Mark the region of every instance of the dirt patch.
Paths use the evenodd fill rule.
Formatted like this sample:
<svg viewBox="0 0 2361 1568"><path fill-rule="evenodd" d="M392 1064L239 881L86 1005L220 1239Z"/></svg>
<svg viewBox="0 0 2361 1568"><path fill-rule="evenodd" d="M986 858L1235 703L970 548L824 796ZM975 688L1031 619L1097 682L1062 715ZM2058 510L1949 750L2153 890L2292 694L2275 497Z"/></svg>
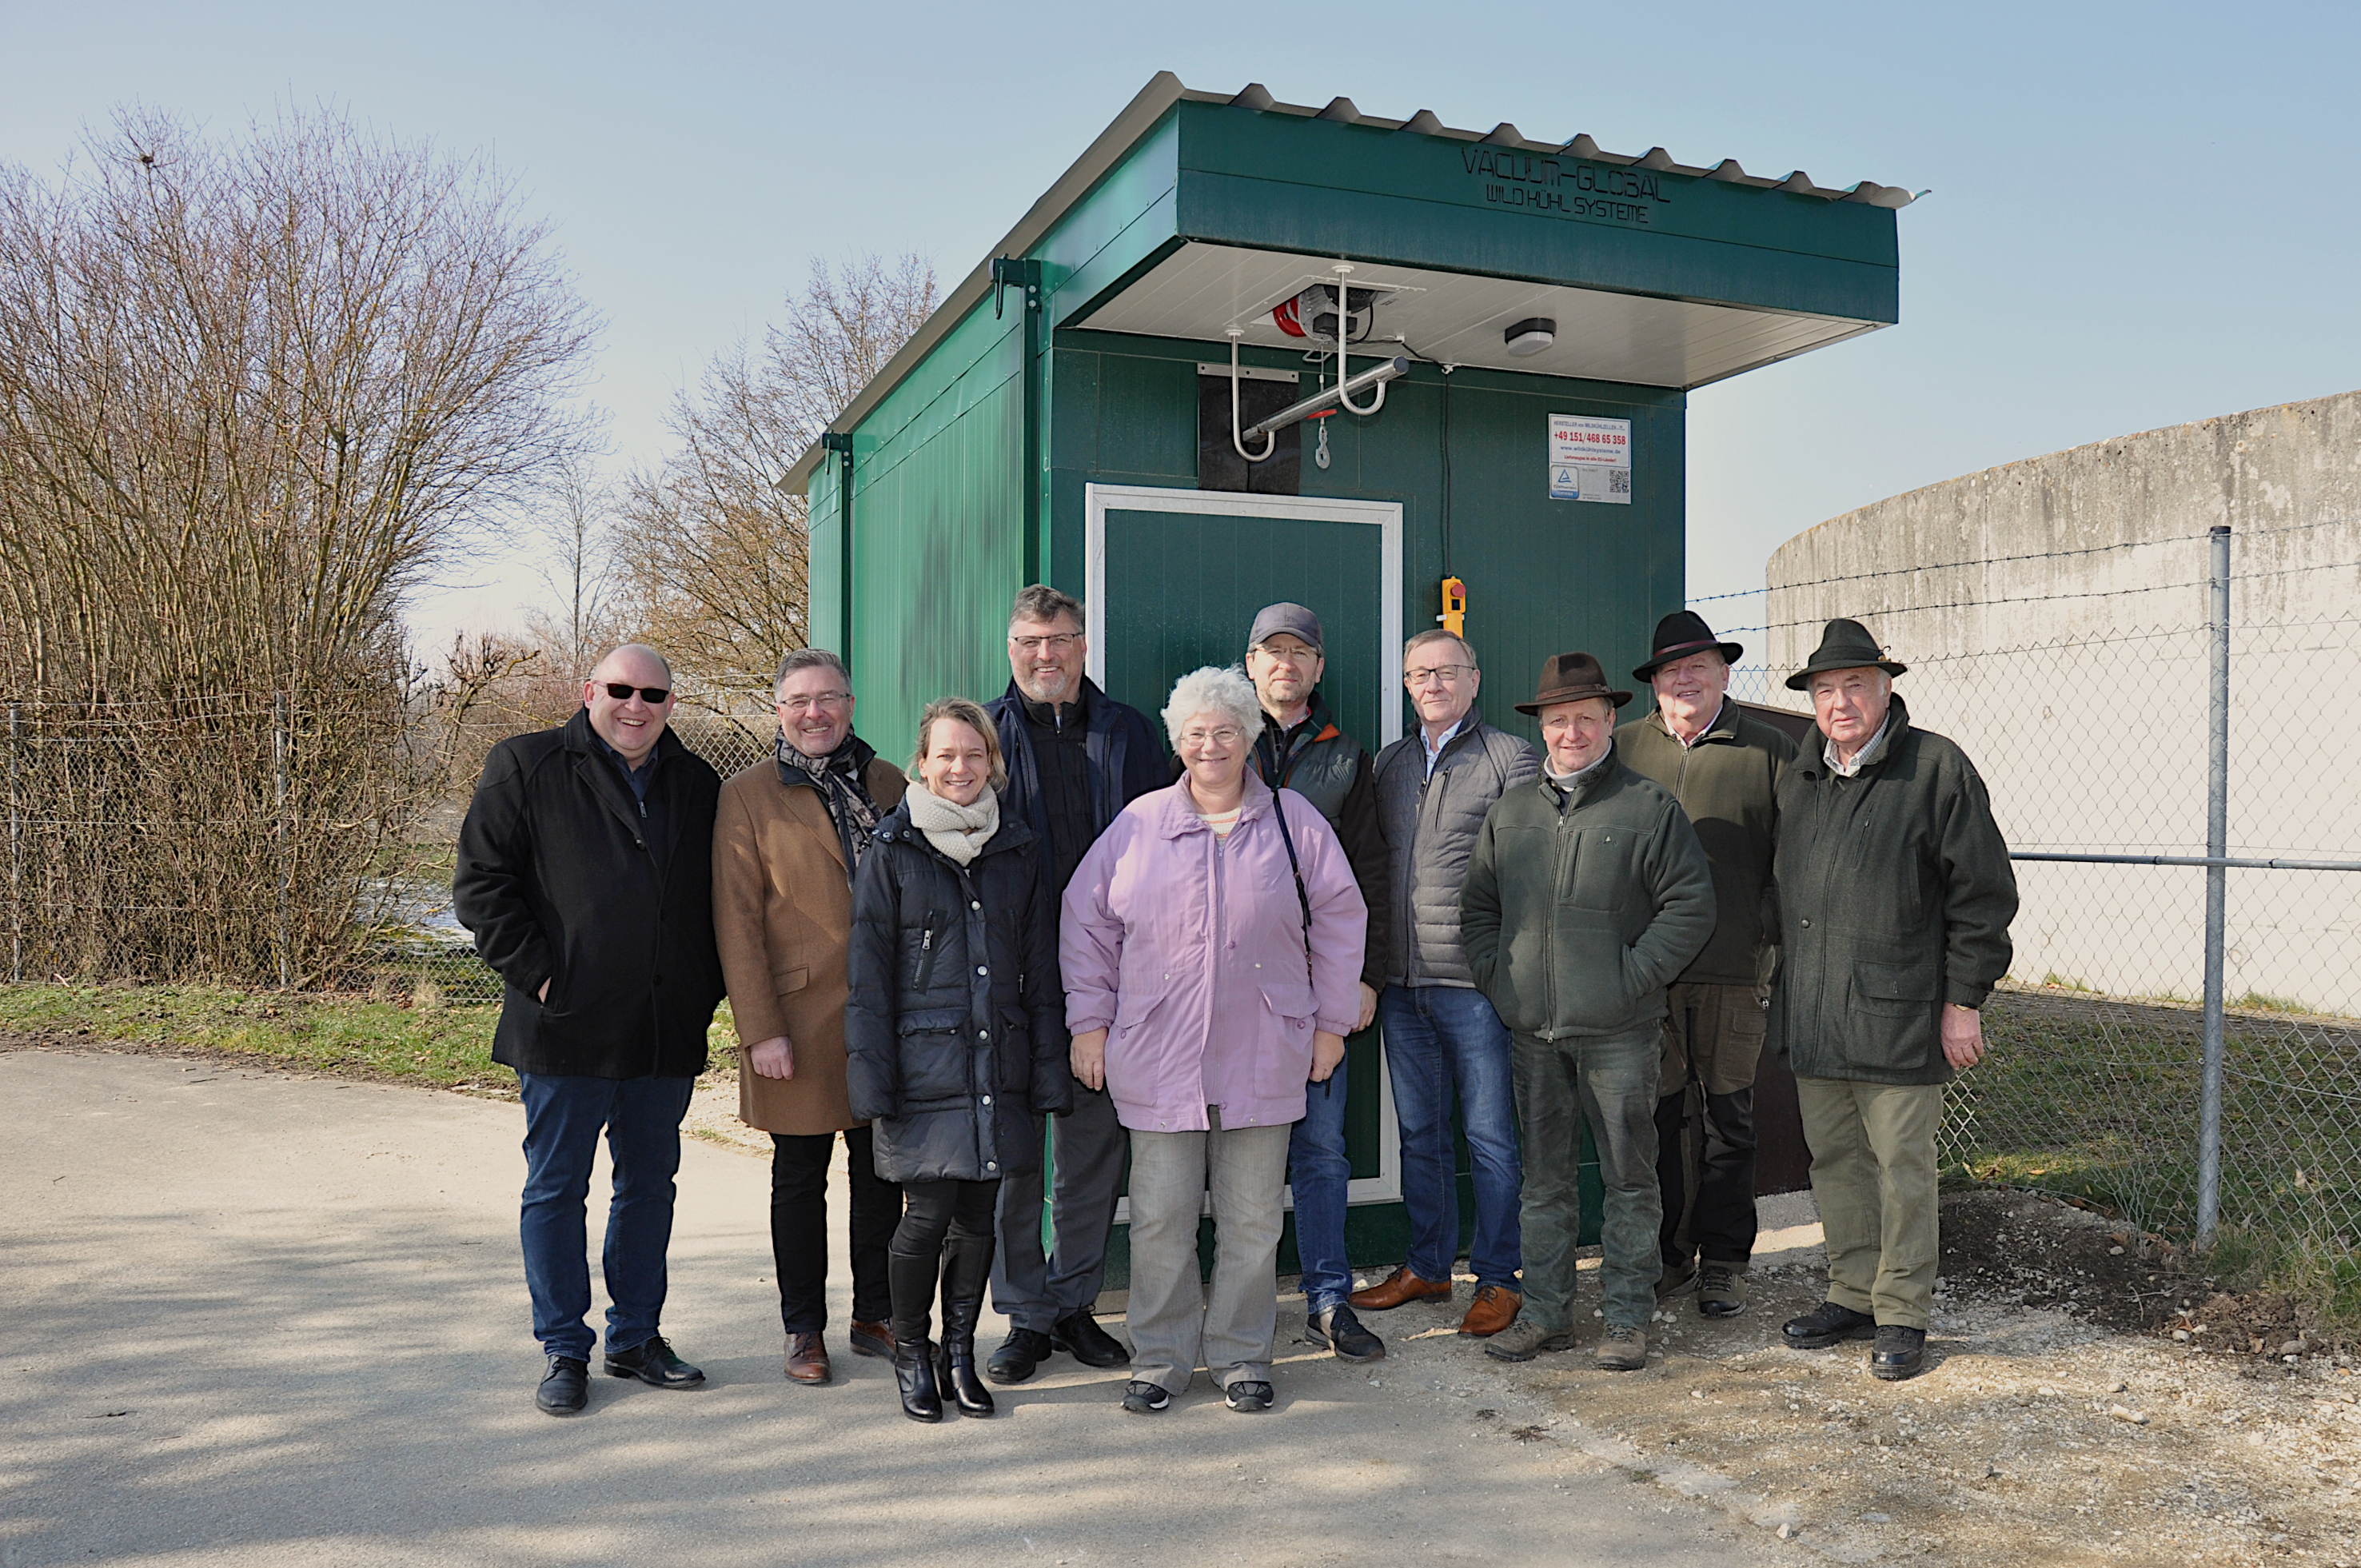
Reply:
<svg viewBox="0 0 2361 1568"><path fill-rule="evenodd" d="M1963 1564L2361 1563L2361 1381L2350 1354L2320 1343L2281 1354L2296 1331L2271 1299L2211 1293L2103 1217L2029 1194L1956 1194L1944 1206L1944 1271L1926 1375L1898 1385L1870 1377L1865 1343L1798 1353L1779 1343L1779 1323L1821 1299L1825 1267L1817 1255L1773 1255L1750 1276L1751 1305L1738 1320L1703 1320L1688 1296L1672 1298L1652 1327L1652 1365L1637 1374L1597 1373L1587 1363L1598 1319L1576 1352L1509 1371L1508 1379L1567 1413L1556 1434L1660 1485L1701 1498L1840 1562L1914 1561ZM2204 1322L2203 1343L2240 1342L2224 1351L2169 1337L2187 1320Z"/></svg>

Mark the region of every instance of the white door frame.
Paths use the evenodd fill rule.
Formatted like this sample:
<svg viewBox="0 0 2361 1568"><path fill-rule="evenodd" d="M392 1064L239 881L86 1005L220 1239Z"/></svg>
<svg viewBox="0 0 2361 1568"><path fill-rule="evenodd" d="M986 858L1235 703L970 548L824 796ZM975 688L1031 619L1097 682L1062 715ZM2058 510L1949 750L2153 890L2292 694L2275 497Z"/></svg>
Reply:
<svg viewBox="0 0 2361 1568"><path fill-rule="evenodd" d="M1106 585L1106 516L1109 511L1143 511L1246 518L1330 521L1371 525L1381 531L1380 656L1378 678L1378 748L1401 737L1402 700L1386 673L1403 639L1402 508L1400 503L1329 498L1269 496L1246 493L1091 483L1085 486L1085 598L1088 674L1104 687L1105 678ZM1350 1206L1401 1201L1399 1133L1389 1070L1379 1074L1380 1172L1377 1177L1353 1179L1347 1190ZM1128 1198L1120 1202L1115 1223L1128 1223ZM1290 1189L1285 1201L1294 1206Z"/></svg>

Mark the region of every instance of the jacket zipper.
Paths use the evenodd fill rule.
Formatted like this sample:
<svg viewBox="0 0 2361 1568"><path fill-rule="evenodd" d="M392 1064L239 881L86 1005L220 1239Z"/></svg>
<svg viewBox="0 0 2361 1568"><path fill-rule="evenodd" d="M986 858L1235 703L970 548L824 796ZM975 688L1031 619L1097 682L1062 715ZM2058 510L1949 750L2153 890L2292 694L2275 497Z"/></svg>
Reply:
<svg viewBox="0 0 2361 1568"><path fill-rule="evenodd" d="M919 961L913 983L913 991L923 992L929 984L935 963L935 916L930 912L923 932Z"/></svg>

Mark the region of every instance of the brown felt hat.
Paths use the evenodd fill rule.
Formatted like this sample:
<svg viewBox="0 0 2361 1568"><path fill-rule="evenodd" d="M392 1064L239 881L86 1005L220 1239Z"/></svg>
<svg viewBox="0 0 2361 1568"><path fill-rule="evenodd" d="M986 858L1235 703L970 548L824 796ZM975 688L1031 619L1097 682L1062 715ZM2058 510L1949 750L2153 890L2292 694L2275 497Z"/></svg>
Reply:
<svg viewBox="0 0 2361 1568"><path fill-rule="evenodd" d="M1543 664L1536 697L1531 702L1514 705L1519 712L1534 716L1543 707L1589 698L1606 698L1618 708L1631 701L1632 692L1610 689L1599 662L1588 652L1576 652L1554 655Z"/></svg>

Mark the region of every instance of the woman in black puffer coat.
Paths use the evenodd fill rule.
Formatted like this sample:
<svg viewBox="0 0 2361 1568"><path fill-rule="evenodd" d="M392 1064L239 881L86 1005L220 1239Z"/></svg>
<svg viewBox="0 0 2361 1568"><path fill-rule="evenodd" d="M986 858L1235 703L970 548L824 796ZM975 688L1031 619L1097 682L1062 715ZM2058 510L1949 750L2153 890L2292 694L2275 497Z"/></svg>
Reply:
<svg viewBox="0 0 2361 1568"><path fill-rule="evenodd" d="M906 1209L891 1244L889 1266L895 1370L905 1412L917 1420L939 1421L948 1392L965 1416L990 1416L994 1402L974 1371L973 1337L993 1259L998 1180L1010 1172L1038 1168L1042 1153L1033 1117L1071 1108L1072 1081L1055 946L1056 895L1040 881L1031 828L999 815L997 791L1006 781L994 725L975 703L950 697L928 706L904 803L876 827L854 885L845 1036L851 1113L873 1122L877 1175L902 1187ZM928 1339L939 1271L944 1311L939 1361Z"/></svg>

